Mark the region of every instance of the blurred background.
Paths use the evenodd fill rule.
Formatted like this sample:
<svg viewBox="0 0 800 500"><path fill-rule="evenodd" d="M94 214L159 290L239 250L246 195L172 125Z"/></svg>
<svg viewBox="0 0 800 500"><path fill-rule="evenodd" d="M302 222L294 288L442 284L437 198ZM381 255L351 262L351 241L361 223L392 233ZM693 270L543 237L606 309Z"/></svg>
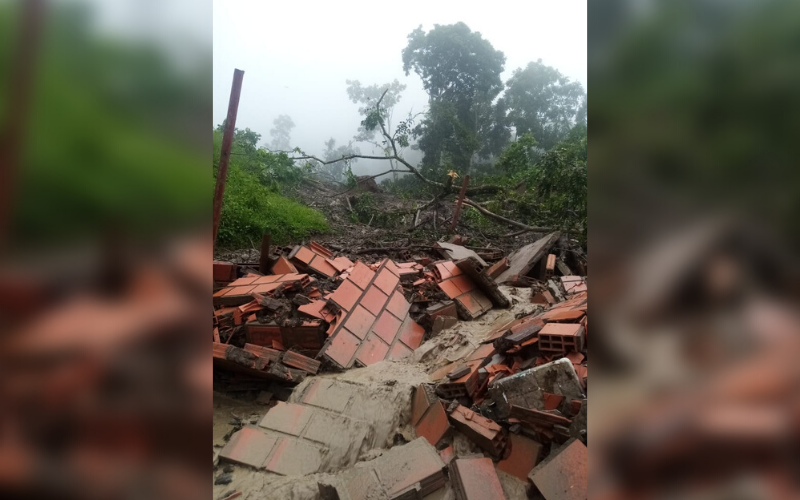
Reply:
<svg viewBox="0 0 800 500"><path fill-rule="evenodd" d="M211 154L211 47L212 7L211 0L0 0L0 497L107 498L198 498L210 496L208 442L211 426L211 358L203 331L211 290L210 200L213 187L209 158Z"/></svg>
<svg viewBox="0 0 800 500"><path fill-rule="evenodd" d="M590 153L589 226L593 318L600 318L592 336L593 380L589 425L590 489L593 498L798 498L797 451L800 432L800 371L797 361L800 327L798 304L798 218L800 214L800 154L800 2L780 0L607 0L588 3Z"/></svg>

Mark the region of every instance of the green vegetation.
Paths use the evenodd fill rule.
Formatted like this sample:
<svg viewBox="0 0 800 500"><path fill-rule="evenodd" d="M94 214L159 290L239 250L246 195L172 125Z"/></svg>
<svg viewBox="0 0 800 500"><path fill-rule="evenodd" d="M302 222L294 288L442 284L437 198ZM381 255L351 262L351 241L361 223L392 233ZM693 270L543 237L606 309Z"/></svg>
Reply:
<svg viewBox="0 0 800 500"><path fill-rule="evenodd" d="M190 224L208 224L208 194L212 185L205 170L208 149L197 148L196 137L186 136L184 124L196 121L206 102L210 107L211 89L209 83L210 60L179 72L171 59L157 46L102 37L92 30L90 8L72 3L55 3L48 8L28 109L25 148L13 192L12 237L21 245L71 243L107 231L135 236L160 235ZM22 2L8 2L0 5L0 69L4 77L0 79L0 122L5 122L12 70Z"/></svg>
<svg viewBox="0 0 800 500"><path fill-rule="evenodd" d="M285 153L273 153L256 147L260 135L250 130L237 130L229 167L217 243L220 248L237 248L250 247L260 241L264 232L269 231L275 244L282 244L301 239L313 234L328 231L328 226L325 217L319 212L290 199L280 193L281 189L287 190L296 186L307 172L295 166ZM214 173L216 176L221 146L222 134L221 125L214 133Z"/></svg>

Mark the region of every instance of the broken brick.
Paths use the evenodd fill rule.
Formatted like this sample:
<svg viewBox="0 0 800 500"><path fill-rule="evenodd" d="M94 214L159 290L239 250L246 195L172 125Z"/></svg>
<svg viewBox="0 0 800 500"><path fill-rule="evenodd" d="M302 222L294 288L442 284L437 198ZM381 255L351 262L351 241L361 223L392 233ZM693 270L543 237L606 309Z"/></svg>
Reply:
<svg viewBox="0 0 800 500"><path fill-rule="evenodd" d="M457 500L506 500L505 495L491 459L487 458L462 458L454 460L451 464L451 478Z"/></svg>
<svg viewBox="0 0 800 500"><path fill-rule="evenodd" d="M463 406L457 405L449 415L450 422L461 432L486 452L495 457L501 457L508 438L503 428L495 422Z"/></svg>
<svg viewBox="0 0 800 500"><path fill-rule="evenodd" d="M497 284L481 267L477 260L473 258L460 259L455 263L490 300L495 307L506 308L510 307L510 302L506 296L500 291Z"/></svg>
<svg viewBox="0 0 800 500"><path fill-rule="evenodd" d="M555 271L556 263L556 254L549 254L546 260L545 271L544 279L550 279L553 275Z"/></svg>
<svg viewBox="0 0 800 500"><path fill-rule="evenodd" d="M515 434L510 434L507 448L509 456L498 462L497 467L500 470L523 481L527 481L527 476L538 463L543 453L544 448L542 444L527 437Z"/></svg>
<svg viewBox="0 0 800 500"><path fill-rule="evenodd" d="M316 374L318 371L321 363L320 362L302 355L296 352L289 350L284 355L282 361L285 365L292 367L297 368L312 374Z"/></svg>
<svg viewBox="0 0 800 500"><path fill-rule="evenodd" d="M245 326L245 331L247 343L262 346L271 346L274 340L281 340L281 329L276 325L263 324L256 321L254 322L248 322Z"/></svg>
<svg viewBox="0 0 800 500"><path fill-rule="evenodd" d="M320 320L311 320L302 322L302 324L295 326L280 326L281 336L281 342L285 349L297 348L317 351L322 348L325 338L322 324Z"/></svg>
<svg viewBox="0 0 800 500"><path fill-rule="evenodd" d="M427 409L420 420L415 426L415 431L417 435L425 438L431 445L436 446L441 439L445 436L450 427L447 416L443 404L437 400L432 403Z"/></svg>
<svg viewBox="0 0 800 500"><path fill-rule="evenodd" d="M277 275L281 274L298 273L297 268L287 259L283 256L280 256L272 266L272 272Z"/></svg>
<svg viewBox="0 0 800 500"><path fill-rule="evenodd" d="M262 468L277 442L276 438L265 434L254 427L246 426L233 434L228 442L221 450L219 456L222 459L256 468Z"/></svg>
<svg viewBox="0 0 800 500"><path fill-rule="evenodd" d="M502 273L509 268L509 262L508 258L504 257L493 265L487 269L486 274L493 279L497 278Z"/></svg>
<svg viewBox="0 0 800 500"><path fill-rule="evenodd" d="M546 500L585 500L587 496L587 450L581 441L572 439L561 448L553 453L529 473L528 477Z"/></svg>
<svg viewBox="0 0 800 500"><path fill-rule="evenodd" d="M215 281L228 283L236 280L237 266L231 262L213 261L213 280Z"/></svg>

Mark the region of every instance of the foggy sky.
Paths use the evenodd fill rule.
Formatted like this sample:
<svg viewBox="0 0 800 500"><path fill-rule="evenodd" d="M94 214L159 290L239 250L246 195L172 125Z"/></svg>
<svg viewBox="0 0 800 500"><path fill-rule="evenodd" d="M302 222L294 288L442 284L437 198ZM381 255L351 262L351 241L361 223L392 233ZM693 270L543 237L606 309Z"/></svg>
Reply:
<svg viewBox="0 0 800 500"><path fill-rule="evenodd" d="M514 70L538 59L586 87L587 30L586 1L542 0L495 2L412 0L400 3L356 1L328 2L237 0L215 0L213 38L214 125L225 119L234 67L245 71L236 126L241 129L249 127L262 135L262 146L269 142L273 119L280 114L290 114L296 126L292 133L292 144L319 156L324 149L323 142L333 137L339 145L346 143L355 133L361 119L354 104L347 97L345 79L358 79L365 85L389 82L395 78L408 86L395 111L395 123L411 110L415 112L424 110L428 100L418 76L412 72L407 77L403 74L401 52L407 43L407 35L421 24L426 32L436 24L451 24L462 21L506 55L506 65L502 78L505 82ZM355 173L375 172L380 167L361 159L352 167ZM362 153L371 153L370 145L360 144Z"/></svg>

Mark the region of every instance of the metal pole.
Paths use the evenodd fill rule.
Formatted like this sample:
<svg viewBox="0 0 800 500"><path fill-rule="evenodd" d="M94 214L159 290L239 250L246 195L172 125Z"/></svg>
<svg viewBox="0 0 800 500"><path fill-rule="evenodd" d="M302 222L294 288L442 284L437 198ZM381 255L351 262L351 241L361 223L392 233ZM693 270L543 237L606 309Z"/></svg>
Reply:
<svg viewBox="0 0 800 500"><path fill-rule="evenodd" d="M234 135L236 120L244 70L235 69L233 78L233 82L225 125L216 181L213 203L213 241L215 246L217 237L225 187L229 162Z"/></svg>
<svg viewBox="0 0 800 500"><path fill-rule="evenodd" d="M450 230L455 231L458 222L462 207L463 201L464 200L469 183L470 177L469 175L465 175L456 205L453 216Z"/></svg>
<svg viewBox="0 0 800 500"><path fill-rule="evenodd" d="M9 80L8 89L8 107L5 121L0 132L0 242L4 243L11 223L14 198L23 151L23 144L25 139L38 54L42 36L42 31L46 6L44 0L27 0L22 3L21 21L14 51L11 69L8 73Z"/></svg>

